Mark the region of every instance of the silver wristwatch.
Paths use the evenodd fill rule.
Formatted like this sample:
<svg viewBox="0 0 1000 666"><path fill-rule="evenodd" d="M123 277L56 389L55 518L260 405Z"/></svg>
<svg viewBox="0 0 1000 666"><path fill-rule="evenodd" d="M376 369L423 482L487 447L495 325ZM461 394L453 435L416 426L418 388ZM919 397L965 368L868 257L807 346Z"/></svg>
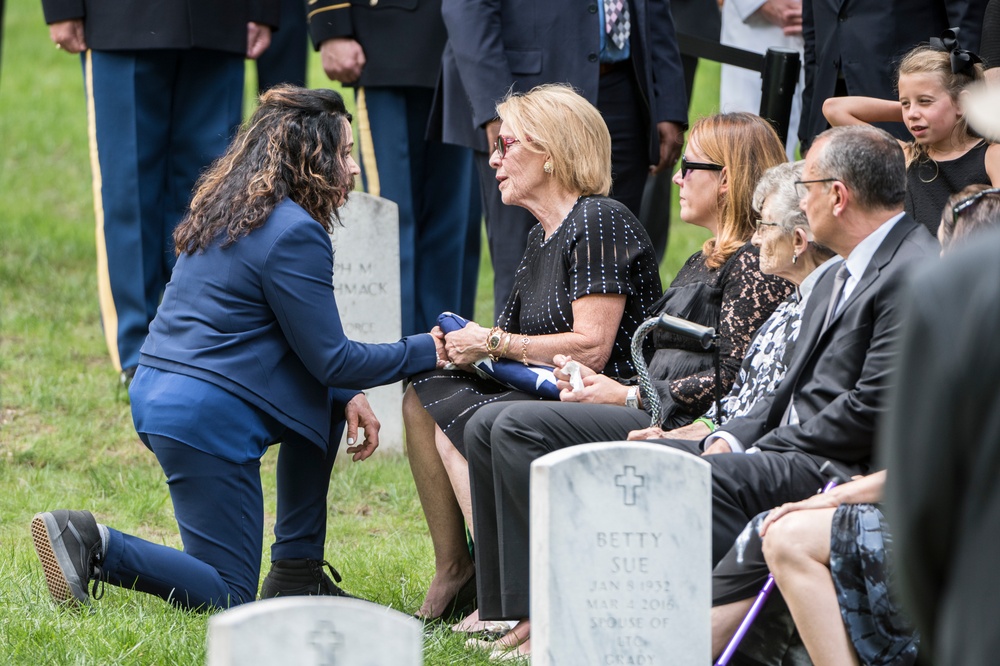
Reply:
<svg viewBox="0 0 1000 666"><path fill-rule="evenodd" d="M629 408L636 409L640 409L638 391L638 386L629 387L625 401L625 406Z"/></svg>

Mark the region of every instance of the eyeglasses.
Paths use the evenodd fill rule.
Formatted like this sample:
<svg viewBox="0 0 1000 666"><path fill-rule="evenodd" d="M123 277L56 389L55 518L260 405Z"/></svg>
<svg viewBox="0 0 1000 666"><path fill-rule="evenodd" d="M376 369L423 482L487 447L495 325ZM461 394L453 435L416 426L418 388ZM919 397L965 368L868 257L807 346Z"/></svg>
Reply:
<svg viewBox="0 0 1000 666"><path fill-rule="evenodd" d="M505 156L509 146L519 142L521 141L513 137L505 137L499 134L496 141L495 149L502 161Z"/></svg>
<svg viewBox="0 0 1000 666"><path fill-rule="evenodd" d="M762 227L766 227L770 226L777 227L783 226L779 223L771 222L765 222L762 218L758 218L754 220L755 229L758 233Z"/></svg>
<svg viewBox="0 0 1000 666"><path fill-rule="evenodd" d="M690 172L695 170L718 171L723 170L724 166L711 163L695 162L688 161L685 157L682 157L681 162L681 170L682 178L686 178L690 173Z"/></svg>
<svg viewBox="0 0 1000 666"><path fill-rule="evenodd" d="M802 180L798 180L794 182L797 194L800 199L804 198L809 193L809 189L807 186L810 184L830 182L836 182L840 180L836 178L823 178L825 179Z"/></svg>
<svg viewBox="0 0 1000 666"><path fill-rule="evenodd" d="M961 213L974 205L978 202L985 196L989 194L1000 193L1000 188L989 188L968 197L957 203L952 207L953 223L956 227L958 224L958 218Z"/></svg>

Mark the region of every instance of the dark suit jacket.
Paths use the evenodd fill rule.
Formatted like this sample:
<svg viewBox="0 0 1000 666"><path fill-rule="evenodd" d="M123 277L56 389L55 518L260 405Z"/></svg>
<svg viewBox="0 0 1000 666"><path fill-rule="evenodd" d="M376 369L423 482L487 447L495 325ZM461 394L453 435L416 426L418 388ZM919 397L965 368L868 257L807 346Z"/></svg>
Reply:
<svg viewBox="0 0 1000 666"><path fill-rule="evenodd" d="M886 500L887 519L892 527L900 593L921 634L921 647L939 666L996 663L1000 648L1000 615L996 611L1000 588L997 565L1000 546L1000 334L1000 232L993 232L917 275L902 298L907 306L895 388L889 398L889 414L882 432L885 453L881 461L888 469Z"/></svg>
<svg viewBox="0 0 1000 666"><path fill-rule="evenodd" d="M925 228L905 214L883 240L854 290L824 332L823 321L830 301L836 266L827 271L817 284L807 306L792 362L784 379L774 394L758 402L747 416L731 420L720 429L734 434L745 446L755 445L765 451L803 451L820 460L833 460L859 472L867 472L870 464L876 419L884 411L888 374L895 358L895 347L901 332L901 289L909 268L916 263L933 259L940 248ZM779 425L792 396L800 422L793 425Z"/></svg>
<svg viewBox="0 0 1000 666"><path fill-rule="evenodd" d="M511 90L524 92L541 83L570 83L587 99L596 105L599 82L599 48L600 34L598 0L443 0L442 11L449 38L444 52L441 77L430 128L431 137L483 151L487 148L482 127L496 116L495 105ZM649 122L650 164L660 161L656 122L671 121L686 125L687 112L683 74L668 0L630 0L632 61L645 103L644 113Z"/></svg>
<svg viewBox="0 0 1000 666"><path fill-rule="evenodd" d="M442 54L447 37L441 14L441 0L380 0L376 3L366 0L317 0L309 5L309 23L311 37L316 48L325 40L340 37L352 37L360 43L365 52L366 64L356 85L364 87L387 87L410 86L434 88L438 80Z"/></svg>
<svg viewBox="0 0 1000 666"><path fill-rule="evenodd" d="M275 27L279 26L280 10L279 0L42 0L45 19L47 24L74 19L83 19L86 43L94 50L127 50L203 48L245 55L247 47L247 23L251 21Z"/></svg>
<svg viewBox="0 0 1000 666"><path fill-rule="evenodd" d="M350 341L343 331L331 281L334 260L327 232L297 204L287 199L278 205L266 223L224 250L217 242L202 253L180 255L142 350L139 363L208 381L246 400L324 449L329 443L331 416L329 387L360 389L392 382L436 366L436 352L430 334L412 336L391 344L367 344ZM332 398L344 404L355 391L339 391Z"/></svg>
<svg viewBox="0 0 1000 666"><path fill-rule="evenodd" d="M839 71L843 72L848 94L898 100L895 84L897 67L902 56L914 47L952 26L961 26L960 42L963 48L977 50L986 0L803 0L803 23L805 83L799 138L807 144L828 126L822 112L823 101L834 95ZM901 123L883 125L901 139L908 140L912 138Z"/></svg>

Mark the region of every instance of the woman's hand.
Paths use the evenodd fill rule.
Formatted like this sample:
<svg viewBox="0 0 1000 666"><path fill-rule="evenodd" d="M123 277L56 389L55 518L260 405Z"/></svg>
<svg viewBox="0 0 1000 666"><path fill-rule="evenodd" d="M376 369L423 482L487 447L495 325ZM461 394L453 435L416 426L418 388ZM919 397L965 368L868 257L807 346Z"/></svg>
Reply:
<svg viewBox="0 0 1000 666"><path fill-rule="evenodd" d="M569 373L565 371L566 364L573 360L570 355L557 354L553 357L554 371L554 375L559 383L561 389L571 389L569 382L570 378ZM594 370L581 363L578 363L581 373L581 379L598 374Z"/></svg>
<svg viewBox="0 0 1000 666"><path fill-rule="evenodd" d="M583 378L584 389L580 391L572 391L568 382L560 381L557 384L561 390L560 395L560 401L599 404L610 404L624 406L628 391L627 387L604 375L594 374Z"/></svg>
<svg viewBox="0 0 1000 666"><path fill-rule="evenodd" d="M784 516L795 511L835 508L841 504L841 500L836 495L828 493L822 493L797 502L783 504L770 512L762 523L760 529L760 537L764 537L769 526Z"/></svg>
<svg viewBox="0 0 1000 666"><path fill-rule="evenodd" d="M486 348L486 343L490 330L483 327L474 322L469 322L464 328L448 333L445 337L445 350L449 360L457 365L469 365L488 356Z"/></svg>
<svg viewBox="0 0 1000 666"><path fill-rule="evenodd" d="M352 461L357 462L367 459L378 448L380 424L364 394L360 393L347 403L345 410L345 417L347 425L347 454L353 454ZM364 442L357 444L359 426L364 432Z"/></svg>

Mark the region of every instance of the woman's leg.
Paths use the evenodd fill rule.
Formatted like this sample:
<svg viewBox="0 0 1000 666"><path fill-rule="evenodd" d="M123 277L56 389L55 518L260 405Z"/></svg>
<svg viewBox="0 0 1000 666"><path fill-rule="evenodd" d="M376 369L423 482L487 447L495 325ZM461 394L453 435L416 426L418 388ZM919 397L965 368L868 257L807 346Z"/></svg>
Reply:
<svg viewBox="0 0 1000 666"><path fill-rule="evenodd" d="M732 639L743 620L753 604L755 598L751 598L731 603L712 607L711 616L712 659L717 659Z"/></svg>
<svg viewBox="0 0 1000 666"><path fill-rule="evenodd" d="M764 540L764 555L786 602L809 654L816 666L829 666L860 663L843 622L830 569L830 532L835 509L820 509L790 513L771 525Z"/></svg>
<svg viewBox="0 0 1000 666"><path fill-rule="evenodd" d="M236 464L208 454L166 437L149 435L149 442L166 476L183 545L183 552L111 529L103 566L105 579L112 584L153 594L185 608L227 607L254 600L258 583L263 529L263 505L258 461Z"/></svg>
<svg viewBox="0 0 1000 666"><path fill-rule="evenodd" d="M435 425L435 445L449 479L454 495L466 524L474 535L474 527L472 511L472 505L469 476L469 465L467 460L444 433L439 426Z"/></svg>
<svg viewBox="0 0 1000 666"><path fill-rule="evenodd" d="M406 434L406 449L415 483L431 536L435 555L435 574L423 603L418 611L417 616L432 618L440 616L464 584L474 573L474 565L468 549L462 512L455 498L449 477L437 449L435 439L436 423L421 403L411 385L404 394L403 411Z"/></svg>

